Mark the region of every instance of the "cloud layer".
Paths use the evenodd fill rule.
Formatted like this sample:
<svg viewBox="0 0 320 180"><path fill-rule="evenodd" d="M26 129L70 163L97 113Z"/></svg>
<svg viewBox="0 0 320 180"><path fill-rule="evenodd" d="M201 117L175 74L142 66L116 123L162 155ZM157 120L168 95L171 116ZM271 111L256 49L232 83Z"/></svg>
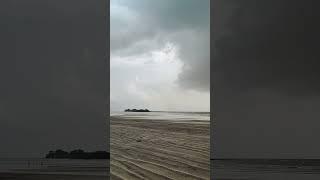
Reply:
<svg viewBox="0 0 320 180"><path fill-rule="evenodd" d="M0 95L1 99L0 106L0 140L1 144L0 157L43 156L47 151L58 148L70 149L75 148L82 148L90 150L107 148L107 130L105 118L107 94L106 89L107 72L105 60L106 46L106 28L105 12L106 4L102 1L65 1L59 0L53 1L31 0L27 2L12 0L2 0L0 4L0 19L1 23L0 34L0 78L1 84Z"/></svg>
<svg viewBox="0 0 320 180"><path fill-rule="evenodd" d="M316 127L320 125L318 120L320 116L317 110L320 106L319 99L320 87L318 81L320 75L317 69L320 65L318 60L320 56L318 48L319 34L319 18L318 3L314 1L293 1L283 0L259 1L247 0L243 1L229 0L215 1L214 8L218 10L214 12L214 53L211 72L213 77L214 92L214 109L216 116L214 131L214 138L210 140L214 146L212 156L229 158L236 157L249 158L319 158L320 147L316 142L320 134Z"/></svg>
<svg viewBox="0 0 320 180"><path fill-rule="evenodd" d="M153 2L141 0L137 1L121 1L113 0L111 4L111 63L120 65L111 67L111 98L115 101L111 101L112 106L116 104L123 107L127 105L140 104L152 107L158 109L173 109L178 110L189 109L187 110L196 109L209 110L209 104L210 63L209 22L209 1L203 1L200 3L188 0L181 4L180 1L157 1ZM135 79L138 73L141 80L136 86L142 94L134 96L128 92L123 92L128 90L130 83L138 83ZM168 43L175 52L169 52ZM194 105L189 105L192 100L196 100ZM126 100L121 101L119 96ZM130 88L130 92L136 91ZM172 95L177 98L174 101ZM187 101L183 99L187 96ZM202 99L206 99L203 103Z"/></svg>
<svg viewBox="0 0 320 180"><path fill-rule="evenodd" d="M214 44L216 51L214 65L214 71L224 78L224 82L235 88L270 88L282 93L294 95L308 95L320 92L320 87L317 80L320 75L318 70L319 64L318 58L320 55L316 44L319 39L318 12L315 7L314 1L303 2L297 1L285 1L287 0L276 1L256 2L249 0L239 2L230 0L219 4L226 9L220 17L229 17L221 20L217 17L217 21L224 21L223 27L215 27L220 34L215 37L216 40ZM223 15L228 13L230 15Z"/></svg>

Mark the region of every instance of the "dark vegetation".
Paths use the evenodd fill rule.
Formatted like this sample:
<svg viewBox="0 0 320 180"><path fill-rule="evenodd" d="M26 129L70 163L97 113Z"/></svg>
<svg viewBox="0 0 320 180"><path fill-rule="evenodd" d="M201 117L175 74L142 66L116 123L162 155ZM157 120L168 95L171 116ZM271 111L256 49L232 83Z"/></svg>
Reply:
<svg viewBox="0 0 320 180"><path fill-rule="evenodd" d="M151 112L147 109L126 109L125 112Z"/></svg>
<svg viewBox="0 0 320 180"><path fill-rule="evenodd" d="M110 156L109 152L104 151L86 152L80 149L71 151L71 152L64 151L59 149L59 150L54 151L50 151L46 156L46 158L55 159L110 159Z"/></svg>

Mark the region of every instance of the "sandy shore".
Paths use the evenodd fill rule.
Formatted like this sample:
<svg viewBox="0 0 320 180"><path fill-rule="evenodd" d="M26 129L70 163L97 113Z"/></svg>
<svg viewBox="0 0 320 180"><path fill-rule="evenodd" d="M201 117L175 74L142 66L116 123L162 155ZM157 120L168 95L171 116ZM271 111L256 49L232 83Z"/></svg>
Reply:
<svg viewBox="0 0 320 180"><path fill-rule="evenodd" d="M78 175L73 175L47 174L32 174L14 173L0 173L0 179L3 180L108 180L109 178L110 177L102 176L96 176Z"/></svg>
<svg viewBox="0 0 320 180"><path fill-rule="evenodd" d="M177 180L181 179L185 180L192 179L210 179L210 158L209 160L210 127L209 123L190 123L186 122L180 123L175 123L171 121L163 120L124 119L117 117L111 117L111 179L116 180L161 179L172 179Z"/></svg>

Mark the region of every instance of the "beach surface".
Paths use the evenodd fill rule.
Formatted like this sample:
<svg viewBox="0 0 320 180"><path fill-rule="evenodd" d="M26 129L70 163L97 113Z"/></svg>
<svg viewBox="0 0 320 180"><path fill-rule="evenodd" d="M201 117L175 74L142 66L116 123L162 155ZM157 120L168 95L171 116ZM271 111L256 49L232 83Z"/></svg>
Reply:
<svg viewBox="0 0 320 180"><path fill-rule="evenodd" d="M112 180L127 180L152 179L156 180L161 179L187 180L189 179L206 180L210 179L210 159L209 155L210 121L204 121L190 120L182 121L171 121L167 119L145 119L137 117L135 118L124 118L120 116L111 116L111 140L110 144L111 150L111 160L110 162L111 172L110 176Z"/></svg>
<svg viewBox="0 0 320 180"><path fill-rule="evenodd" d="M27 174L21 173L0 173L0 179L3 180L108 180L109 178L108 176L104 176L82 175L72 175L54 174L33 174L25 173Z"/></svg>

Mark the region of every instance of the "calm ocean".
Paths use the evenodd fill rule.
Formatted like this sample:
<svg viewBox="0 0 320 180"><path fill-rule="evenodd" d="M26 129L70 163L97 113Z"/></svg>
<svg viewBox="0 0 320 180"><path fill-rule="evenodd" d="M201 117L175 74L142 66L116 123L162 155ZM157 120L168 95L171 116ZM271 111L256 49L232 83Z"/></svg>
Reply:
<svg viewBox="0 0 320 180"><path fill-rule="evenodd" d="M288 160L284 160L274 159L276 160L268 159L229 159L227 160L212 160L211 163L212 164L211 168L214 180L250 180L320 180L320 160L302 160L296 159Z"/></svg>
<svg viewBox="0 0 320 180"><path fill-rule="evenodd" d="M128 119L141 119L160 120L169 120L178 122L191 121L195 121L202 122L200 121L206 122L210 121L210 113L208 112L174 112L162 111L142 112L122 112L118 111L118 112L115 111L110 113L111 116L117 116Z"/></svg>
<svg viewBox="0 0 320 180"><path fill-rule="evenodd" d="M6 172L15 173L19 173L52 174L60 174L81 175L108 175L109 160L86 160L64 159L53 159L31 158L0 158L0 173L8 173Z"/></svg>

